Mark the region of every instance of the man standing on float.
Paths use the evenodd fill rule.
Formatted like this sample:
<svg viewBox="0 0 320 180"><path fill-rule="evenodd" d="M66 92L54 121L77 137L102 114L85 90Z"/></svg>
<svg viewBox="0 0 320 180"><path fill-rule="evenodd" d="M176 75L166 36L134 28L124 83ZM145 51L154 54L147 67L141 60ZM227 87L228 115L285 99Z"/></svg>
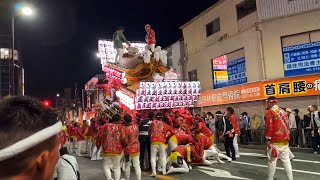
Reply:
<svg viewBox="0 0 320 180"><path fill-rule="evenodd" d="M147 33L145 39L147 44L147 48L151 50L151 52L154 52L156 43L155 32L152 28L151 30L151 27L148 23L145 27L145 29Z"/></svg>

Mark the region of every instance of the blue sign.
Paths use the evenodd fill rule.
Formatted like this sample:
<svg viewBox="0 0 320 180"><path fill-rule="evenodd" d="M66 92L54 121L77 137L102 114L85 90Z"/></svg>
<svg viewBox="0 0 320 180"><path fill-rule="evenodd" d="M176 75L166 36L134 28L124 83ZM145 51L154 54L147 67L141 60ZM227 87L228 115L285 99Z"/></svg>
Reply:
<svg viewBox="0 0 320 180"><path fill-rule="evenodd" d="M241 84L247 83L246 66L246 64L245 57L242 58L228 62L228 68L227 66L228 74L228 84L229 86Z"/></svg>
<svg viewBox="0 0 320 180"><path fill-rule="evenodd" d="M237 85L247 83L246 64L246 62L245 57L244 57L228 62L227 68L228 74L228 80L227 82L223 82L217 83L214 81L214 88L221 88L229 86Z"/></svg>
<svg viewBox="0 0 320 180"><path fill-rule="evenodd" d="M304 75L309 74L320 73L320 42L311 42L313 43L301 44L282 48L283 55L284 71L285 76L293 76Z"/></svg>

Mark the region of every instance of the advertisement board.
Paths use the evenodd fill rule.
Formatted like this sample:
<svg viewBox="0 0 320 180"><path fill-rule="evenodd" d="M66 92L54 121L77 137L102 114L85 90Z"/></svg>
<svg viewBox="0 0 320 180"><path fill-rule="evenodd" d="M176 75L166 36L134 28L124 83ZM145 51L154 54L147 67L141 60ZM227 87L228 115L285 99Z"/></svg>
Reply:
<svg viewBox="0 0 320 180"><path fill-rule="evenodd" d="M228 87L206 91L202 92L197 103L197 107L209 106L234 103L250 101L261 100L265 99L270 96L275 96L278 98L294 97L307 96L320 95L320 73L315 75L303 76L298 77L273 80L244 84L236 86Z"/></svg>
<svg viewBox="0 0 320 180"><path fill-rule="evenodd" d="M316 73L320 73L320 42L313 42L311 43L302 44L291 46L285 47L282 49L283 55L284 73L286 77L293 76L312 74Z"/></svg>

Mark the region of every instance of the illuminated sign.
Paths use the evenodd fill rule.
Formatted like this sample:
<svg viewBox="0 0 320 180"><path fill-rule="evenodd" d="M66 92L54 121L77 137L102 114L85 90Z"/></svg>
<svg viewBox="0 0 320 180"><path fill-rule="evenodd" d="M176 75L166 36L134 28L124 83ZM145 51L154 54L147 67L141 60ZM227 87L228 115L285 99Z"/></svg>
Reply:
<svg viewBox="0 0 320 180"><path fill-rule="evenodd" d="M114 48L113 42L110 40L99 40L98 43L98 47L99 55L101 59L101 63L102 65L106 65L108 63L115 63L115 58L117 53L115 49ZM137 48L141 54L145 49L146 43L137 42L133 42L132 41L131 46ZM125 50L125 54L127 52L126 48ZM127 44L124 44L124 48L125 46Z"/></svg>
<svg viewBox="0 0 320 180"><path fill-rule="evenodd" d="M0 59L12 59L12 49L4 48L0 48ZM16 50L14 50L14 60L18 60L18 51Z"/></svg>
<svg viewBox="0 0 320 180"><path fill-rule="evenodd" d="M189 107L193 107L193 103L197 101L201 91L200 86L200 82L158 82L160 83L154 82L140 82L140 86L136 93L136 99L135 101L137 110L152 109L167 109L172 108Z"/></svg>
<svg viewBox="0 0 320 180"><path fill-rule="evenodd" d="M226 55L225 55L212 59L212 67L213 65L212 69L215 70L227 70L228 59Z"/></svg>

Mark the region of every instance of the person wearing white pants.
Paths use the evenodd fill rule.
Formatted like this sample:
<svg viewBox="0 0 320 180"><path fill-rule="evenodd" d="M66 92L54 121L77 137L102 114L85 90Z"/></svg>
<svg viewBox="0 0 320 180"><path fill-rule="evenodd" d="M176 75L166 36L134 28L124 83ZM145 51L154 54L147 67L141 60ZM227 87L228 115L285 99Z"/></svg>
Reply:
<svg viewBox="0 0 320 180"><path fill-rule="evenodd" d="M273 180L276 170L278 158L279 159L281 160L286 173L287 173L288 180L293 180L292 167L291 162L289 157L290 151L289 146L287 145L273 145L273 148L275 148L277 152L277 157L274 157L272 153L272 148L268 148L267 156L268 158L268 180Z"/></svg>
<svg viewBox="0 0 320 180"><path fill-rule="evenodd" d="M118 28L114 34L113 35L113 41L114 47L117 52L117 54L115 58L115 63L121 63L122 58L124 53L124 50L123 43L125 43L129 46L131 46L130 42L128 41L127 40L123 33L124 32L124 28L122 27L118 27Z"/></svg>
<svg viewBox="0 0 320 180"><path fill-rule="evenodd" d="M139 155L135 155L137 156L131 156L129 157L129 161L127 162L126 163L125 176L126 180L130 180L130 172L131 168L130 170L131 165L133 166L136 174L136 180L141 180L141 172L140 163L140 159Z"/></svg>
<svg viewBox="0 0 320 180"><path fill-rule="evenodd" d="M114 173L115 180L120 180L121 176L121 166L120 168L121 155L115 155L113 156L107 156L103 157L103 166L105 174L108 180L111 180L112 178L111 169L113 169Z"/></svg>
<svg viewBox="0 0 320 180"><path fill-rule="evenodd" d="M280 159L282 162L287 175L287 179L293 180L292 165L291 167L290 154L291 152L289 148L290 134L289 127L290 121L288 116L286 112L281 108L277 104L278 100L273 96L267 98L267 106L268 110L266 112L266 140L268 163L268 180L273 180L275 173L277 164L277 160Z"/></svg>
<svg viewBox="0 0 320 180"><path fill-rule="evenodd" d="M155 177L156 173L156 169L157 155L159 152L159 158L163 175L167 174L166 173L166 156L167 156L166 152L166 148L165 144L152 144L151 147L151 162L152 172L152 176L154 175Z"/></svg>
<svg viewBox="0 0 320 180"><path fill-rule="evenodd" d="M233 145L235 150L236 156L236 158L240 158L240 154L238 144L238 134L235 134L234 138L233 139Z"/></svg>
<svg viewBox="0 0 320 180"><path fill-rule="evenodd" d="M68 152L71 154L75 152L76 138L74 137L70 137L69 140L68 148Z"/></svg>
<svg viewBox="0 0 320 180"><path fill-rule="evenodd" d="M235 133L233 140L233 145L235 150L235 154L236 158L239 158L240 156L238 144L238 136L240 133L239 123L235 114L235 112L233 108L232 107L228 107L227 110L227 115L226 119L227 117L231 123L234 130L234 135Z"/></svg>

